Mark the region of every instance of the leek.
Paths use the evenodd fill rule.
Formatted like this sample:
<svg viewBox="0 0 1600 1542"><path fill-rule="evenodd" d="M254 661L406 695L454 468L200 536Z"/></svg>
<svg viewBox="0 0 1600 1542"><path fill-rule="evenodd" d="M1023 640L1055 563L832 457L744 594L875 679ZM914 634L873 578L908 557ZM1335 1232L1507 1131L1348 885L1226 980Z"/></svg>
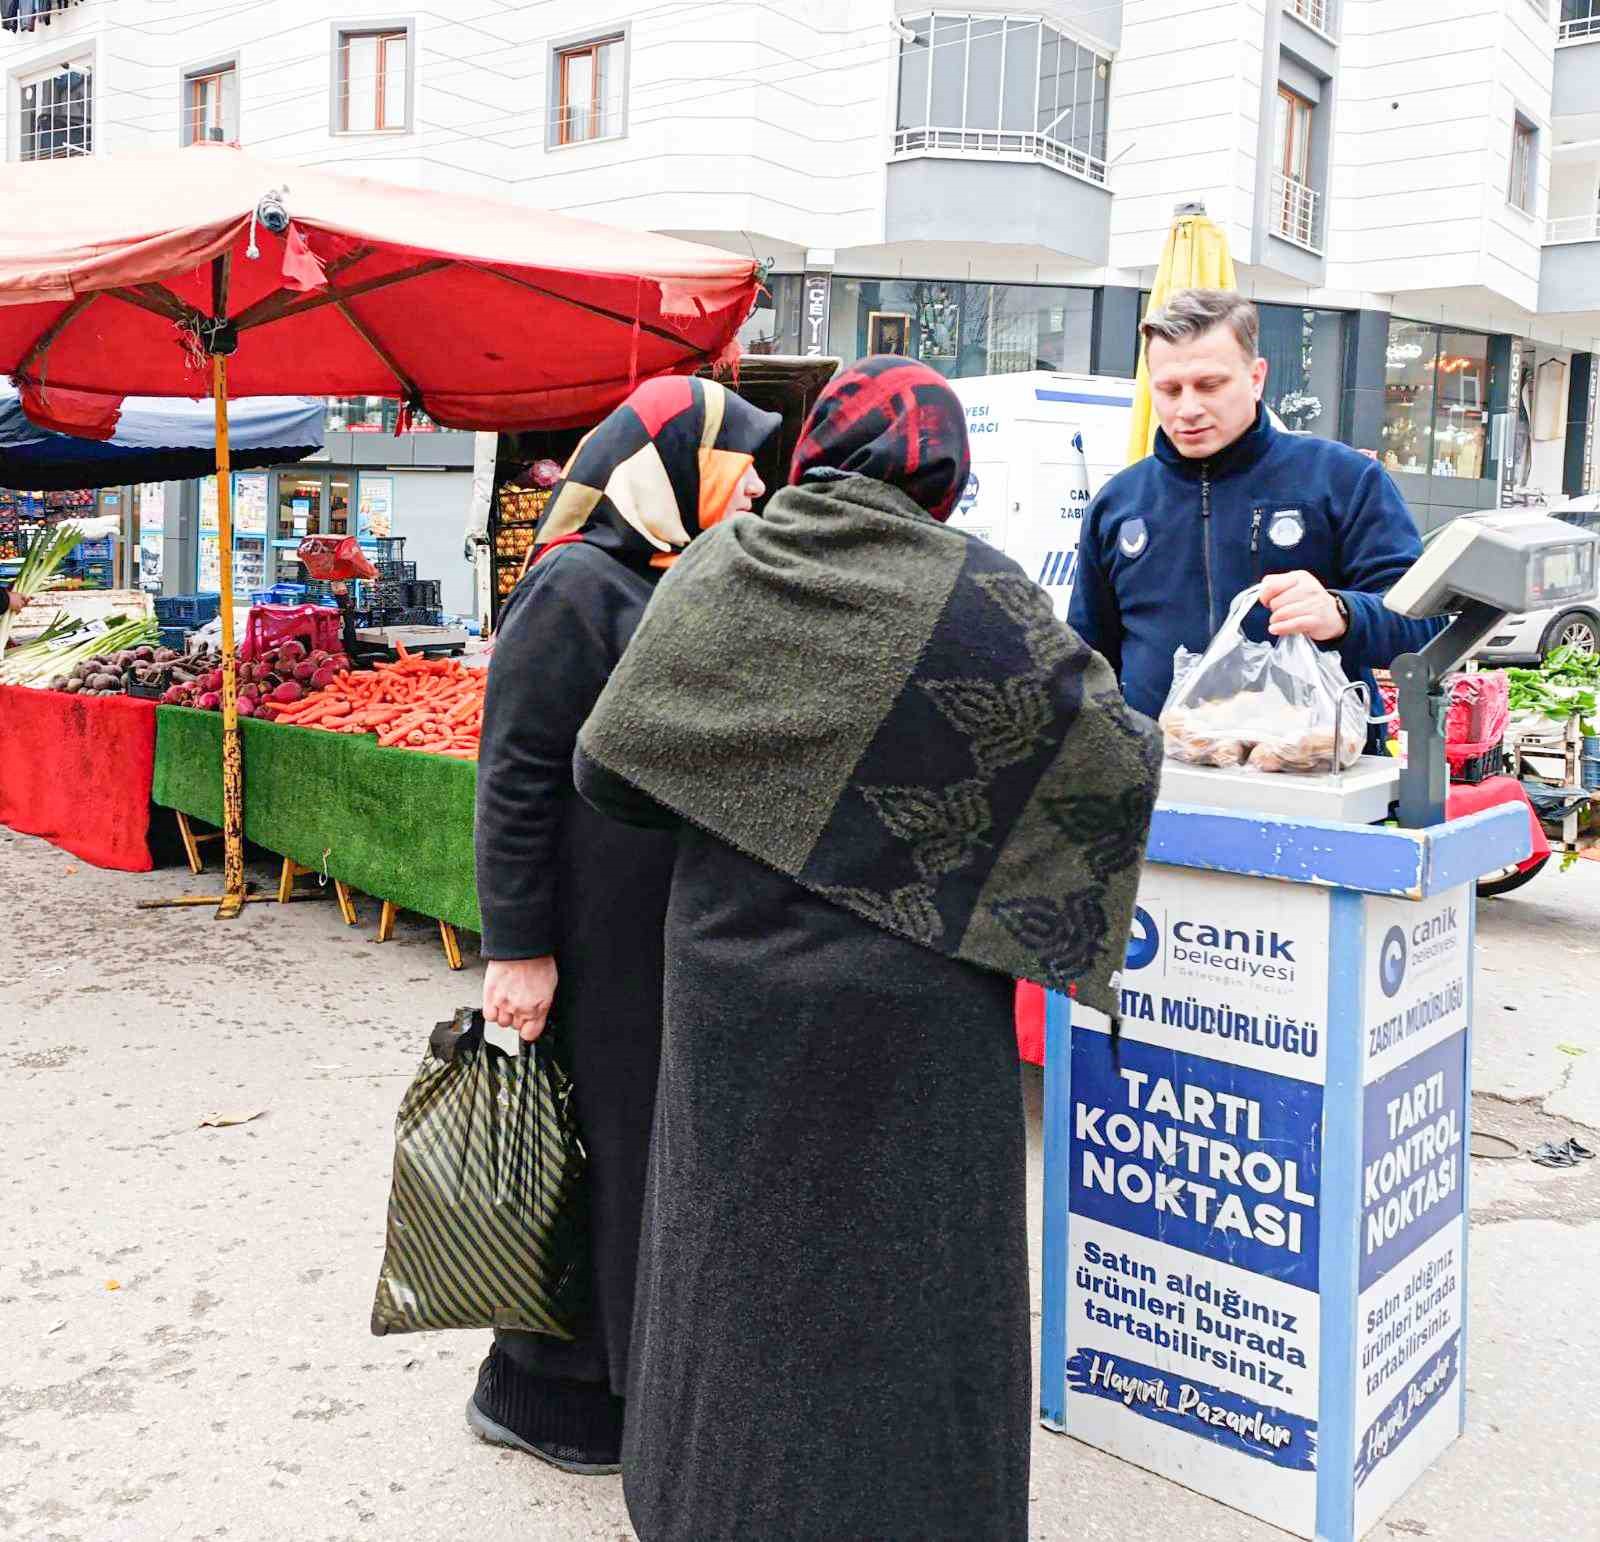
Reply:
<svg viewBox="0 0 1600 1542"><path fill-rule="evenodd" d="M42 647L45 637L18 650L0 666L0 682L42 688L56 676L70 673L77 665L90 659L157 643L159 636L159 625L152 620L118 621L104 630L79 637L81 627L76 623L64 622L57 631L59 616L45 636L54 638L49 647Z"/></svg>
<svg viewBox="0 0 1600 1542"><path fill-rule="evenodd" d="M11 589L25 600L40 592L55 575L69 554L82 540L81 530L76 525L64 524L33 540ZM14 614L7 606L0 614L0 655L4 652L11 633Z"/></svg>

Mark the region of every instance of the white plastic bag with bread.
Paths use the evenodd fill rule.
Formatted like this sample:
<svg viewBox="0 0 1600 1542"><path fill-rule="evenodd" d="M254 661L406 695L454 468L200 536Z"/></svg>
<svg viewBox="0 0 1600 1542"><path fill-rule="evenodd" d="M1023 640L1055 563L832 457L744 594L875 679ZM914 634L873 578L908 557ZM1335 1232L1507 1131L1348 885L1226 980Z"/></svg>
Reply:
<svg viewBox="0 0 1600 1542"><path fill-rule="evenodd" d="M1353 765L1363 752L1369 708L1363 685L1352 688L1335 653L1324 651L1305 636L1290 636L1271 642L1253 642L1243 634L1242 621L1259 599L1259 585L1239 594L1212 643L1198 656L1180 648L1175 656L1174 682L1160 717L1167 757L1194 765L1245 766L1264 772L1326 772L1334 769L1334 742L1337 722L1340 770Z"/></svg>

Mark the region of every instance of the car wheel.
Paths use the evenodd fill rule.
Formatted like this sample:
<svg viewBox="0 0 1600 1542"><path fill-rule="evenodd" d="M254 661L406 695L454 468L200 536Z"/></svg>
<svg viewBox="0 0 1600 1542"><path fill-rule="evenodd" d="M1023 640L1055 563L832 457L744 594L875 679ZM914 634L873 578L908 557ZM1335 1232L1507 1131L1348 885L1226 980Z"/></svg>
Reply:
<svg viewBox="0 0 1600 1542"><path fill-rule="evenodd" d="M1600 654L1600 626L1592 615L1579 611L1570 611L1558 616L1546 632L1541 652L1546 654L1559 647L1569 646L1584 654Z"/></svg>
<svg viewBox="0 0 1600 1542"><path fill-rule="evenodd" d="M1534 879L1544 868L1550 859L1546 855L1524 868L1514 866L1484 875L1477 880L1476 889L1480 897L1489 898L1507 894L1520 888Z"/></svg>

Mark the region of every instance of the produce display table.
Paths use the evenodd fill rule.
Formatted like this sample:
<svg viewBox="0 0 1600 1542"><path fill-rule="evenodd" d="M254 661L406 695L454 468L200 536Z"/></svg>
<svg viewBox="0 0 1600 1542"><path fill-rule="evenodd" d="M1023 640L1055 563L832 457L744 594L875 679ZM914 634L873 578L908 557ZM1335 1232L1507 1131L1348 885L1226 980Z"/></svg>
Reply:
<svg viewBox="0 0 1600 1542"><path fill-rule="evenodd" d="M156 710L153 702L123 697L88 697L18 686L0 686L0 822L19 832L40 837L98 867L139 873L153 869L149 840L152 780L156 754Z"/></svg>
<svg viewBox="0 0 1600 1542"><path fill-rule="evenodd" d="M412 912L471 930L482 930L475 886L473 844L476 767L474 762L381 747L371 738L247 720L242 721L245 839L319 873L324 870L353 889ZM154 803L217 826L222 818L220 713L164 707L157 714Z"/></svg>
<svg viewBox="0 0 1600 1542"><path fill-rule="evenodd" d="M1047 1014L1041 1410L1045 1424L1305 1538L1345 1542L1362 1535L1461 1432L1466 1406L1467 1199L1476 878L1527 858L1531 833L1526 808L1507 805L1418 831L1162 804L1156 812L1122 984L1123 1029L1114 1053L1105 1019L1052 995Z"/></svg>

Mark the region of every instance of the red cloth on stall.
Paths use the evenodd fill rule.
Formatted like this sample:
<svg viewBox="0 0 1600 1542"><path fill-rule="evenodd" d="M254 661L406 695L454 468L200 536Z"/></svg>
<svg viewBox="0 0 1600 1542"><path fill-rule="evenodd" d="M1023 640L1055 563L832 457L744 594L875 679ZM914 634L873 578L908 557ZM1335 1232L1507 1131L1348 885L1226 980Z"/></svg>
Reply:
<svg viewBox="0 0 1600 1542"><path fill-rule="evenodd" d="M85 697L15 686L0 686L0 822L19 832L38 836L98 867L127 871L150 871L154 865L148 841L156 739L155 702L125 697Z"/></svg>
<svg viewBox="0 0 1600 1542"><path fill-rule="evenodd" d="M1490 777L1477 784L1451 784L1447 790L1446 820L1456 820L1508 803L1522 803L1528 810L1532 848L1530 856L1517 866L1525 868L1550 855L1551 849L1548 839L1520 783L1511 776Z"/></svg>

